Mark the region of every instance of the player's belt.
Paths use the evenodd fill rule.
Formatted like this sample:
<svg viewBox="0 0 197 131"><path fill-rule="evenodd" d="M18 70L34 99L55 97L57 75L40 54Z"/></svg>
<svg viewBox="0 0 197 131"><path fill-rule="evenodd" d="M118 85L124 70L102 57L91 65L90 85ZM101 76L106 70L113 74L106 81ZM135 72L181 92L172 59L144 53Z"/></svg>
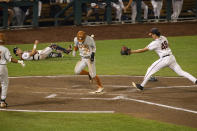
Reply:
<svg viewBox="0 0 197 131"><path fill-rule="evenodd" d="M163 58L171 55L169 54L165 55L161 57Z"/></svg>
<svg viewBox="0 0 197 131"><path fill-rule="evenodd" d="M82 58L87 59L91 58L89 57L91 56L82 56Z"/></svg>

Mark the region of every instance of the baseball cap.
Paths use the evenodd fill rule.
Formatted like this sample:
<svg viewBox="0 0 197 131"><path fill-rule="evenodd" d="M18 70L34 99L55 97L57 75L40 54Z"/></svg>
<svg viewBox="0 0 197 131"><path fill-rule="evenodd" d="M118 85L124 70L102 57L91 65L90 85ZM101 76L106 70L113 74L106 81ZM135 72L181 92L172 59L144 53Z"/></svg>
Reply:
<svg viewBox="0 0 197 131"><path fill-rule="evenodd" d="M149 33L156 34L158 36L160 36L160 33L158 28L152 28Z"/></svg>
<svg viewBox="0 0 197 131"><path fill-rule="evenodd" d="M79 31L77 34L77 39L79 42L83 42L84 41L86 37L86 33L83 31Z"/></svg>

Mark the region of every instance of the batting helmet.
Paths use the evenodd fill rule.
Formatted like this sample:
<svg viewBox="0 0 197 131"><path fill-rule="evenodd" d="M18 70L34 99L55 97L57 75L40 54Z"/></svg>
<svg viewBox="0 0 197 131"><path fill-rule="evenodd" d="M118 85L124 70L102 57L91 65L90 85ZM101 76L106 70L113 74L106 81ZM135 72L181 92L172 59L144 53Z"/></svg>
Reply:
<svg viewBox="0 0 197 131"><path fill-rule="evenodd" d="M86 37L86 33L83 31L79 31L77 34L77 39L79 42L83 42L84 41Z"/></svg>
<svg viewBox="0 0 197 131"><path fill-rule="evenodd" d="M0 34L0 43L4 43L5 41L5 34L1 33Z"/></svg>
<svg viewBox="0 0 197 131"><path fill-rule="evenodd" d="M16 52L17 52L18 47L14 47L16 48L13 48L13 53L17 56Z"/></svg>

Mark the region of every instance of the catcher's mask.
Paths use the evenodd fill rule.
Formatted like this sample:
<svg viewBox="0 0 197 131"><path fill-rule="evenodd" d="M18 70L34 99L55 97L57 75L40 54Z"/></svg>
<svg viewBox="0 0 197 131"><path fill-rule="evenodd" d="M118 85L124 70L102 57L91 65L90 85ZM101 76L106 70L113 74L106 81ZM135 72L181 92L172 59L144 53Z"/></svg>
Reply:
<svg viewBox="0 0 197 131"><path fill-rule="evenodd" d="M5 35L2 33L0 33L0 43L4 43L5 41Z"/></svg>
<svg viewBox="0 0 197 131"><path fill-rule="evenodd" d="M14 47L16 48L13 48L13 52L17 57L16 51L17 53L18 47Z"/></svg>
<svg viewBox="0 0 197 131"><path fill-rule="evenodd" d="M84 41L86 37L86 33L83 31L79 31L77 34L77 40L80 42L84 42Z"/></svg>

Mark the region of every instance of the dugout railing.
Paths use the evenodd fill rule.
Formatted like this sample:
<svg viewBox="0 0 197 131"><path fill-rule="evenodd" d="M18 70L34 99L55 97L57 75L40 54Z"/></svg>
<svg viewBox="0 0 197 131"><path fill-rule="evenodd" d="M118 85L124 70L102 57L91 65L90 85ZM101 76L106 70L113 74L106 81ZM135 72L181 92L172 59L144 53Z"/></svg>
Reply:
<svg viewBox="0 0 197 131"><path fill-rule="evenodd" d="M14 2L12 1L8 3L4 2L0 2L0 5L3 9L2 26L3 28L7 28L8 13L7 10L9 7L18 6L29 6L31 10L31 15L33 16L26 19L26 23L30 23L34 27L39 27L41 22L45 22L45 23L49 22L53 23L53 25L57 26L62 24L62 22L64 26L67 21L72 21L72 24L77 25L82 25L83 20L86 14L83 13L81 5L84 3L89 4L95 1L96 0L75 0L71 3L67 4L68 3L59 4L60 8L62 9L53 16L48 15L46 18L44 14L51 12L50 7L51 5L47 4L43 4L42 13L42 17L38 18L38 0L21 0L23 1ZM181 19L197 19L197 0L184 0L182 11L180 15ZM101 16L103 20L104 15L106 16L105 21L105 23L110 24L113 22L113 19L115 15L115 11L111 6L111 2L113 1L115 2L119 0L104 0L107 4L106 9L106 11L102 11L98 13L100 13L100 18ZM171 20L172 6L172 0L164 0L163 9L162 7L161 15L164 20L169 21ZM141 0L137 0L137 16L136 21L140 23L140 22L144 22L143 21L141 6ZM153 10L152 9L152 5L150 4L150 0L144 0L144 1L149 7L149 11ZM123 15L129 17L130 14L131 16L131 9L129 8L128 12ZM125 6L127 4L129 0L123 0ZM150 20L153 16L153 12L151 15L149 12L149 16ZM90 19L94 19L91 15Z"/></svg>

